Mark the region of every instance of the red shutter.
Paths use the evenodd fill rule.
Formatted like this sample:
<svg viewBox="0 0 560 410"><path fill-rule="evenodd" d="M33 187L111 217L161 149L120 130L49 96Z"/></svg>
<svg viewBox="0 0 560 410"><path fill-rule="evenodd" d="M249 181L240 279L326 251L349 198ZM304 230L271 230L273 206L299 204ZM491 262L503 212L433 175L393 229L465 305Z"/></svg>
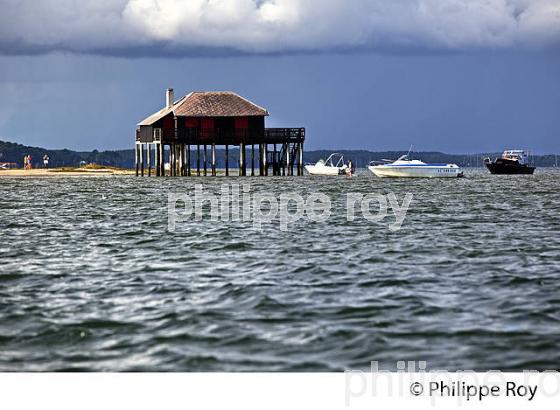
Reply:
<svg viewBox="0 0 560 410"><path fill-rule="evenodd" d="M205 118L201 120L201 127L202 129L201 136L203 139L207 139L212 137L214 133L214 119L212 118Z"/></svg>
<svg viewBox="0 0 560 410"><path fill-rule="evenodd" d="M235 120L235 130L242 129L244 130L249 128L249 121L248 117L236 117Z"/></svg>
<svg viewBox="0 0 560 410"><path fill-rule="evenodd" d="M185 120L185 124L186 128L198 128L199 124L199 119L197 118L186 118Z"/></svg>
<svg viewBox="0 0 560 410"><path fill-rule="evenodd" d="M206 118L202 119L202 129L206 129L206 130L215 128L214 127L214 119L212 118Z"/></svg>

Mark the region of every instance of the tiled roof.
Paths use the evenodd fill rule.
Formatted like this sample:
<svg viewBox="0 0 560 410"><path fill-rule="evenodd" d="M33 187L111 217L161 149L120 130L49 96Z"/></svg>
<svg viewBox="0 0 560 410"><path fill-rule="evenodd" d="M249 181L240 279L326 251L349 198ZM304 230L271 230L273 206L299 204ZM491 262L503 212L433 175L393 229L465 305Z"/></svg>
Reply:
<svg viewBox="0 0 560 410"><path fill-rule="evenodd" d="M268 116L267 110L232 92L193 92L175 102L172 107L162 109L142 121L137 125L151 125L163 117L172 112L177 116L194 117L215 117L260 116Z"/></svg>
<svg viewBox="0 0 560 410"><path fill-rule="evenodd" d="M185 98L183 102L177 105L174 111L176 116L182 116L203 117L207 116L216 117L241 116L267 116L267 110L232 92L193 92Z"/></svg>

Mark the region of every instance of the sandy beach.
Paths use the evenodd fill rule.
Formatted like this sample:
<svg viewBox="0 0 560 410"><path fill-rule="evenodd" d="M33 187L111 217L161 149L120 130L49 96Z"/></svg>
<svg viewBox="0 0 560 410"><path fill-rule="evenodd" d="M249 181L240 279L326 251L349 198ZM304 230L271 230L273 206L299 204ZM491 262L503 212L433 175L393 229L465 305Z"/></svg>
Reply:
<svg viewBox="0 0 560 410"><path fill-rule="evenodd" d="M54 168L52 169L32 169L30 170L18 169L0 170L0 177L44 177L67 176L84 176L88 177L93 176L120 175L134 175L135 171L133 170L109 169L82 169Z"/></svg>

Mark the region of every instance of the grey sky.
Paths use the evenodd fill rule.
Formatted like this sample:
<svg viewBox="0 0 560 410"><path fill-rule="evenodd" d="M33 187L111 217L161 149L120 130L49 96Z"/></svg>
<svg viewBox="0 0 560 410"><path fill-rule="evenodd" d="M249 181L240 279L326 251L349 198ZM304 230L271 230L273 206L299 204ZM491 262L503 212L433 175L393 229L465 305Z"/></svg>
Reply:
<svg viewBox="0 0 560 410"><path fill-rule="evenodd" d="M306 126L308 130L308 149L323 148L406 149L412 142L417 150L438 150L456 152L499 150L508 147L530 148L538 152L560 151L560 0L460 0L354 0L279 0L275 1L227 0L158 1L150 0L110 1L27 1L1 0L0 29L0 139L53 148L106 149L130 147L136 122L163 105L165 87L173 86L178 96L193 90L234 90L270 110L269 126Z"/></svg>
<svg viewBox="0 0 560 410"><path fill-rule="evenodd" d="M7 54L36 53L57 50L91 53L162 55L190 54L202 48L219 50L227 49L250 53L260 53L339 49L412 50L498 49L515 47L536 48L558 45L560 38L560 4L557 0L236 0L3 0L0 18L0 50Z"/></svg>

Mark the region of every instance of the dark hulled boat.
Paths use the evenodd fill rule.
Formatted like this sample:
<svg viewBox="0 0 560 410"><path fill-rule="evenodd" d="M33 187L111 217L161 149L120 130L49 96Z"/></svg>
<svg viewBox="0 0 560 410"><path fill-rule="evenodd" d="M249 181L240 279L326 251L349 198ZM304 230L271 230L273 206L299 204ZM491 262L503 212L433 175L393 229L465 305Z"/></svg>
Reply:
<svg viewBox="0 0 560 410"><path fill-rule="evenodd" d="M491 161L490 158L486 158L484 162L491 174L503 174L507 175L522 174L533 174L535 170L535 167L528 165L528 156L527 152L520 150L505 150L501 158L497 158L495 161Z"/></svg>

